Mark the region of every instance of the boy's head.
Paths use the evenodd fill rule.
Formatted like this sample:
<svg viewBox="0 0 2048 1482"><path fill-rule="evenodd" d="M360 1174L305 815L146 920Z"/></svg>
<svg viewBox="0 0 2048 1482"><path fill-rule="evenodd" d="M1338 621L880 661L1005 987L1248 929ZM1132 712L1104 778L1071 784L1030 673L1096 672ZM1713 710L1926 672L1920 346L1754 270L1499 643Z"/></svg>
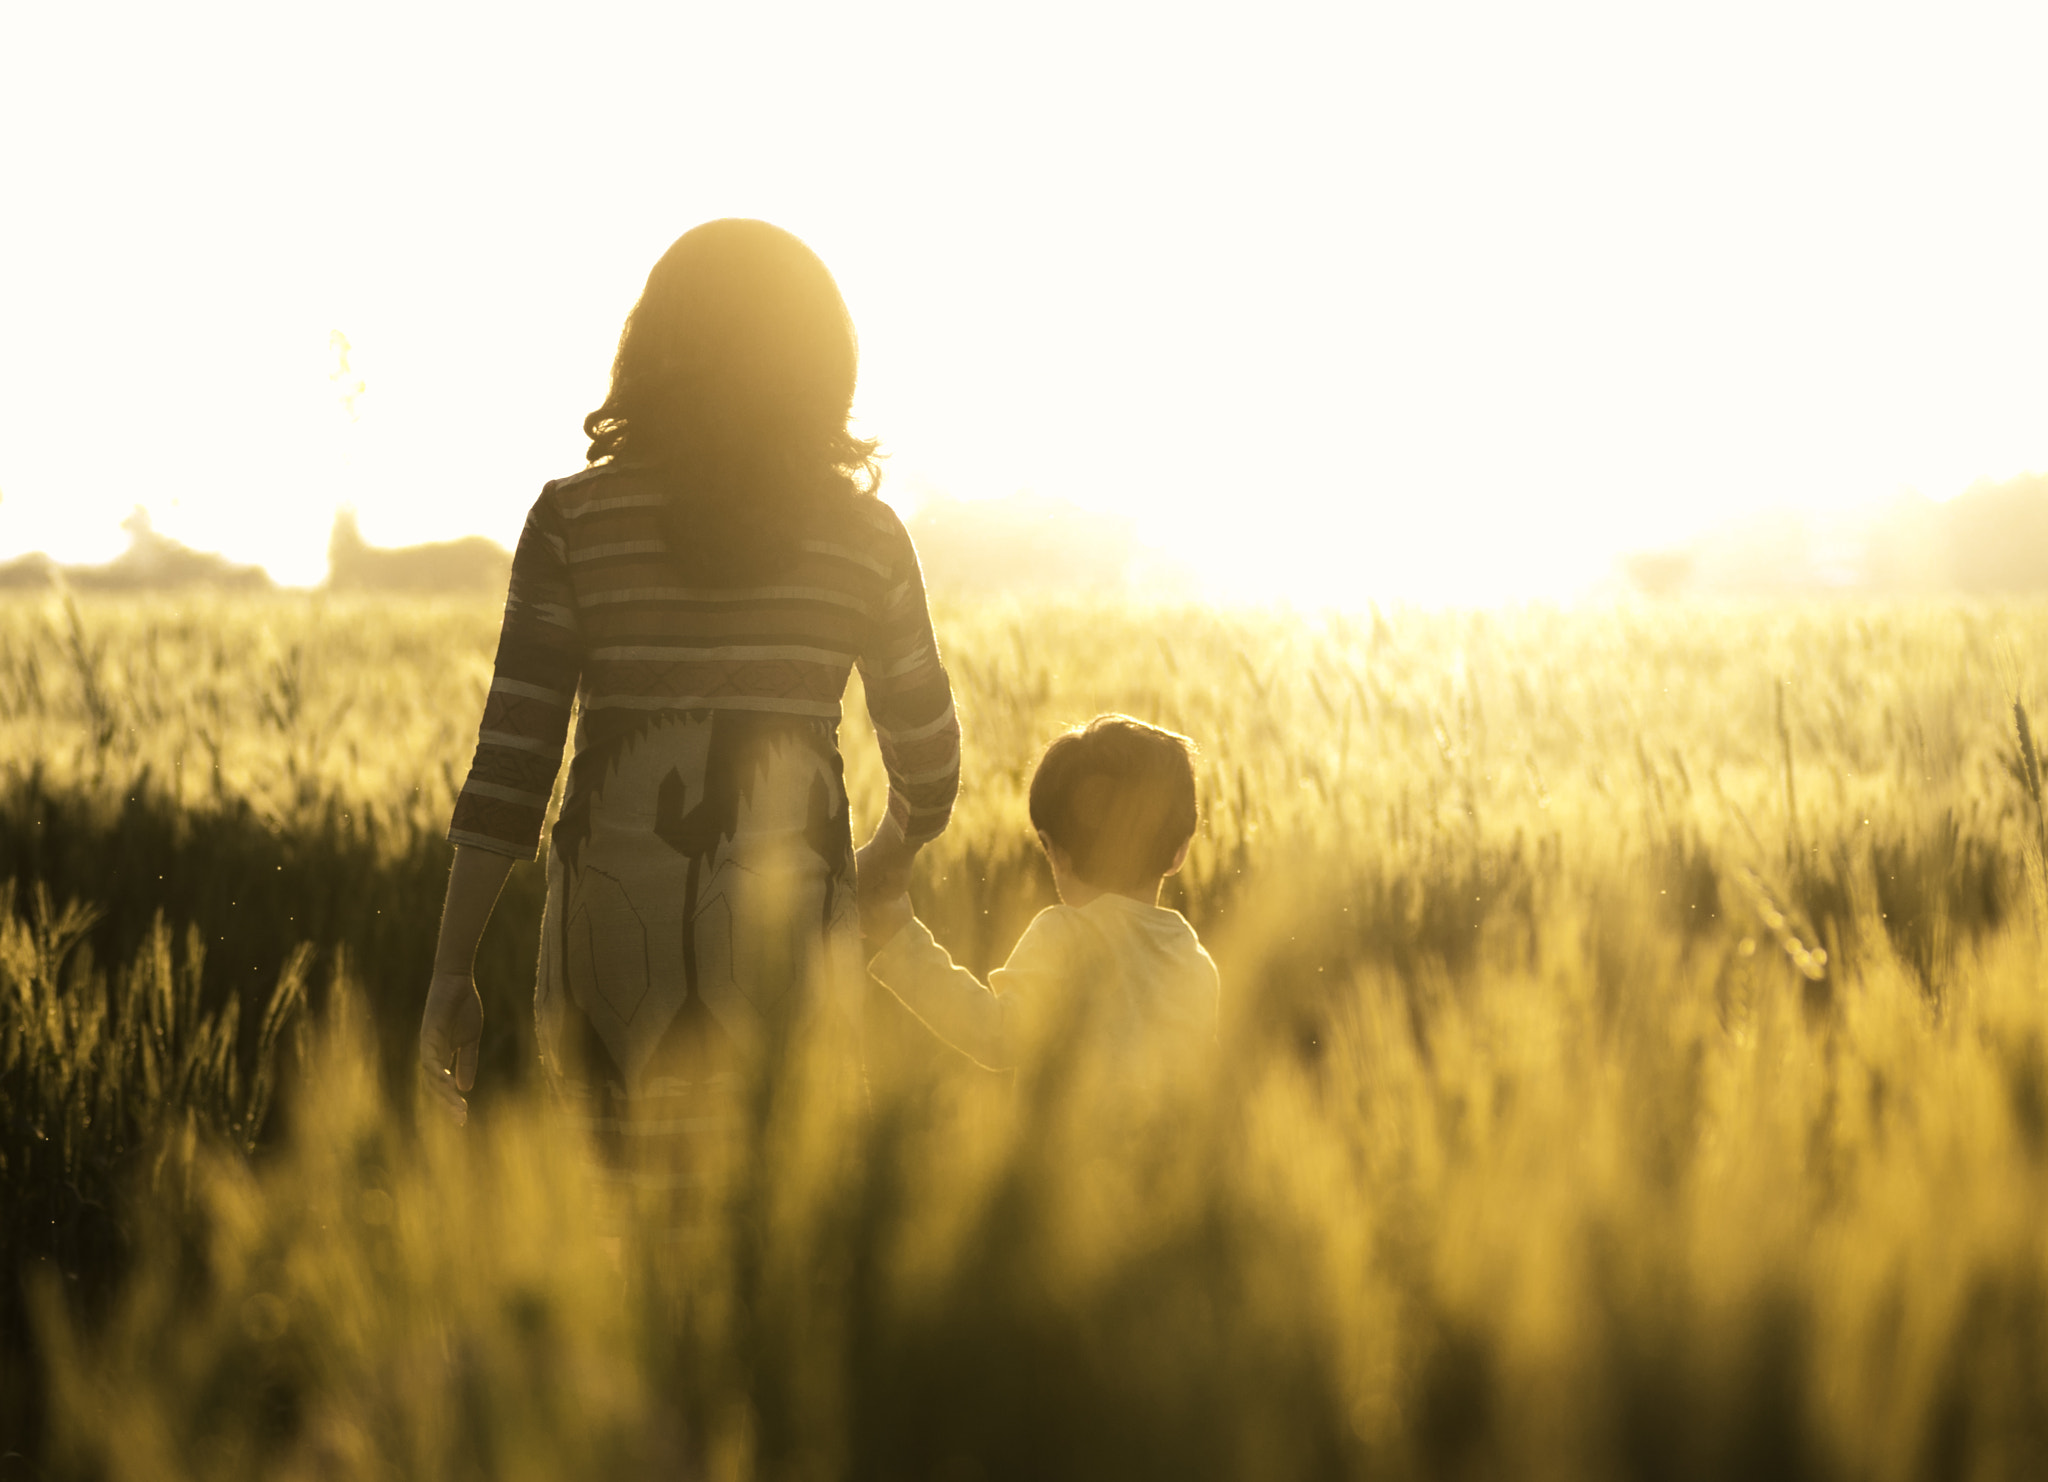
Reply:
<svg viewBox="0 0 2048 1482"><path fill-rule="evenodd" d="M1198 822L1192 742L1182 735L1120 715L1109 713L1055 739L1041 757L1029 790L1029 817L1040 834L1066 855L1077 877L1098 890L1125 893L1145 890L1178 867Z"/></svg>

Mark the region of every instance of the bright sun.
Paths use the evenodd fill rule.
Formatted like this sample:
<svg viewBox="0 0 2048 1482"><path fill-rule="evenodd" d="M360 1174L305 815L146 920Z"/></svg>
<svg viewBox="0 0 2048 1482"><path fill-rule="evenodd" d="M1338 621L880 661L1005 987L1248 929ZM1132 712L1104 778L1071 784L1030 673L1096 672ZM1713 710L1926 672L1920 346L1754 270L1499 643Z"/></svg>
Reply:
<svg viewBox="0 0 2048 1482"><path fill-rule="evenodd" d="M716 214L763 215L807 238L839 276L864 340L860 415L892 451L892 498L1035 491L1122 514L1222 595L1466 600L1574 592L1610 573L1616 555L1764 506L1834 507L2048 466L2048 287L2036 255L2048 140L2031 112L2047 13L2021 6L1879 16L1862 7L1723 6L1704 11L1584 4L1471 10L1298 7L1227 25L1137 8L981 17L910 7L799 28L740 7L712 18L649 5L608 15L604 44L538 20L475 25L376 5L296 28L257 8L145 13L83 47L62 7L16 8L0 36L12 55L65 59L17 77L0 102L7 137L53 142L9 157L0 184L11 220L38 223L0 245L0 551L106 557L136 503L177 537L316 582L334 508L354 504L371 540L398 542L478 531L509 540L540 481L581 465L580 417L600 400L614 336L649 264L681 229Z"/></svg>

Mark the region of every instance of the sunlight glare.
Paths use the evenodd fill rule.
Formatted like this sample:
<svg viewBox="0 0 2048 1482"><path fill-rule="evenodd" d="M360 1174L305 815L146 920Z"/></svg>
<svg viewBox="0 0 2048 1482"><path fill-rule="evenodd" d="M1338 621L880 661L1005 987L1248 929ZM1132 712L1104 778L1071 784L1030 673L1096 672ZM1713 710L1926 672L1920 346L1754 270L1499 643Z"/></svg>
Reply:
<svg viewBox="0 0 2048 1482"><path fill-rule="evenodd" d="M580 418L599 401L618 327L648 265L682 228L718 214L764 215L808 239L839 277L863 338L859 415L890 451L890 498L1038 493L1127 516L1220 595L1456 600L1558 594L1599 584L1621 552L1677 543L1730 516L1772 507L1839 508L2046 467L2048 285L2035 264L2043 171L2029 68L2048 22L2017 5L1895 16L1847 6L1734 6L1699 15L1577 3L1454 14L1285 7L1247 28L1091 9L1086 49L1055 13L1028 24L906 7L792 36L773 18L627 7L608 21L617 67L564 69L552 27L429 17L397 48L398 9L369 5L338 31L226 6L185 27L143 21L83 66L41 68L0 103L0 126L27 138L51 116L78 120L67 153L17 153L0 184L13 217L46 223L0 248L0 557L40 547L73 561L113 555L121 517L140 503L176 538L314 582L335 507L353 505L373 542L514 535L540 482L581 466ZM70 55L71 21L47 11L10 16L6 38L43 56ZM777 67L706 68L678 91L664 57L777 55ZM350 421L325 358L339 332L365 384Z"/></svg>

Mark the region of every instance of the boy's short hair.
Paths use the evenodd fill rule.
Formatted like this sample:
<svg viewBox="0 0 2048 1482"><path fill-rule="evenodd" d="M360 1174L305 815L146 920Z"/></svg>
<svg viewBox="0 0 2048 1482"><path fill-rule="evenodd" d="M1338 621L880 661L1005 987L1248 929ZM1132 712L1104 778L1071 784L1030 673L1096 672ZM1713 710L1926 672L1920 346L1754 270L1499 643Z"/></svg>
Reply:
<svg viewBox="0 0 2048 1482"><path fill-rule="evenodd" d="M1198 825L1198 811L1192 758L1197 748L1189 738L1121 714L1105 714L1054 739L1041 756L1029 790L1029 813L1033 825L1067 853L1079 878L1098 889L1120 891L1142 888L1166 874Z"/></svg>

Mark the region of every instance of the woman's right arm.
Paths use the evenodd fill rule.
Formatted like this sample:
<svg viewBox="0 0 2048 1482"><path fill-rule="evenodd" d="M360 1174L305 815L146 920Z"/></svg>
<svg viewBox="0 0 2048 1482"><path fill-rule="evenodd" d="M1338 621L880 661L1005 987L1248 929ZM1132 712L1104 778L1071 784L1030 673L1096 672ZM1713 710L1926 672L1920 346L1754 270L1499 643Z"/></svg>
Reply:
<svg viewBox="0 0 2048 1482"><path fill-rule="evenodd" d="M420 1035L420 1057L427 1084L458 1125L466 1121L466 1102L462 1094L473 1087L482 1030L482 1007L474 976L474 959L479 941L514 859L508 855L459 844L455 851Z"/></svg>
<svg viewBox="0 0 2048 1482"><path fill-rule="evenodd" d="M481 1003L472 977L475 952L512 862L534 858L561 759L582 664L582 648L561 517L545 491L528 517L514 560L493 675L470 772L456 801L448 838L457 845L421 1030L420 1057L429 1082L459 1121L467 1114L460 1092L471 1089L481 1031Z"/></svg>
<svg viewBox="0 0 2048 1482"><path fill-rule="evenodd" d="M451 842L522 859L534 859L560 764L582 666L582 643L560 514L545 492L530 514L515 553L500 638L472 765L455 805L449 836Z"/></svg>

